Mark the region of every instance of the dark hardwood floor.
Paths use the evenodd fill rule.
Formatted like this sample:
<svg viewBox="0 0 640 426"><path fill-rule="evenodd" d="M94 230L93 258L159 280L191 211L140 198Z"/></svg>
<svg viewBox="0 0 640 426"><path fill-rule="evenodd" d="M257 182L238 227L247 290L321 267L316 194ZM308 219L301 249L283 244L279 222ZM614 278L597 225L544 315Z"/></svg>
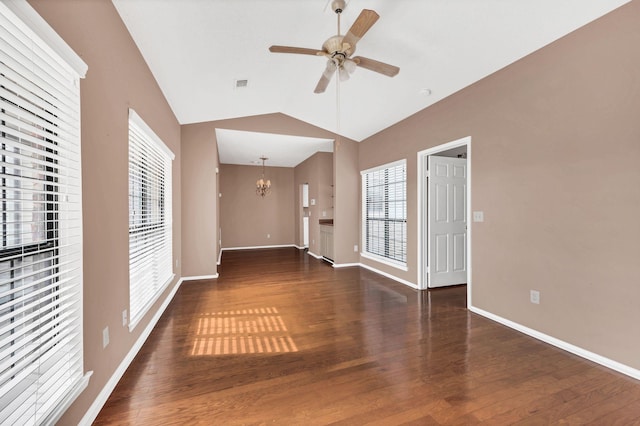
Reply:
<svg viewBox="0 0 640 426"><path fill-rule="evenodd" d="M419 292L361 268L335 269L293 248L283 249L224 252L219 279L184 283L97 418L95 425L222 425L267 424L293 425L422 424L570 424L619 425L640 424L640 383L467 311L465 286Z"/></svg>

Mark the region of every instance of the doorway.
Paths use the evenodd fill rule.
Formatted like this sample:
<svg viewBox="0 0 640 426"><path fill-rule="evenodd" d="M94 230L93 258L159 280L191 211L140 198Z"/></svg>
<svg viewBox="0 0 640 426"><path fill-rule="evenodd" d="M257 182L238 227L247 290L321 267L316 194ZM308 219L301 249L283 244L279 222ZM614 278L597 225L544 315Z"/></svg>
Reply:
<svg viewBox="0 0 640 426"><path fill-rule="evenodd" d="M470 304L471 227L467 225L470 216L471 184L471 136L418 152L419 234L419 267L418 280L420 289L467 283L468 304Z"/></svg>

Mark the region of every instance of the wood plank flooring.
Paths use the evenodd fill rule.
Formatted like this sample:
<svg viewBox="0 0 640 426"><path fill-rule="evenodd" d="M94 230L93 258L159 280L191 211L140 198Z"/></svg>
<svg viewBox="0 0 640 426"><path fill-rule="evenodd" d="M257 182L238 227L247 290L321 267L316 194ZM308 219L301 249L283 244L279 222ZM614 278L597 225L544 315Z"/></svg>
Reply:
<svg viewBox="0 0 640 426"><path fill-rule="evenodd" d="M228 252L223 254L219 280L185 282L93 424L98 425L242 425L261 424L298 425L497 424L541 425L562 423L569 424L619 425L640 424L640 382L584 360L466 311L466 287L443 288L421 293L361 268L335 269L295 248Z"/></svg>

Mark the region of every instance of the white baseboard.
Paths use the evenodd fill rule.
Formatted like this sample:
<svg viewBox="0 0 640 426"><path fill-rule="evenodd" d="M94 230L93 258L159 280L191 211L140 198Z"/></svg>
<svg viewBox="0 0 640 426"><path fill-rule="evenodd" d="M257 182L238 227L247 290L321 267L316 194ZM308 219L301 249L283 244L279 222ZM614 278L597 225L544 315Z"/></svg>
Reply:
<svg viewBox="0 0 640 426"><path fill-rule="evenodd" d="M415 289L419 289L417 285L406 280L400 278L388 273L384 272L365 264L361 263L359 265L364 268L381 275L391 279Z"/></svg>
<svg viewBox="0 0 640 426"><path fill-rule="evenodd" d="M222 248L221 251L245 250L259 249L276 248L296 247L296 245L294 244L286 244L284 245L272 245L258 246L236 247L232 247Z"/></svg>
<svg viewBox="0 0 640 426"><path fill-rule="evenodd" d="M512 321L470 305L469 310L477 314L497 322L539 340L596 363L631 377L640 381L640 370L631 367L574 345Z"/></svg>
<svg viewBox="0 0 640 426"><path fill-rule="evenodd" d="M218 266L221 265L222 252L222 248L221 250L220 248L218 256L217 263Z"/></svg>
<svg viewBox="0 0 640 426"><path fill-rule="evenodd" d="M216 274L210 275L194 276L182 277L182 281L188 281L201 280L216 279L220 276L217 272Z"/></svg>
<svg viewBox="0 0 640 426"><path fill-rule="evenodd" d="M78 424L84 426L90 426L97 417L100 411L115 388L117 384L153 330L161 316L164 312L182 283L184 279L180 278L175 285L147 326L140 335L132 347L101 391Z"/></svg>
<svg viewBox="0 0 640 426"><path fill-rule="evenodd" d="M308 252L307 250L307 254L317 259L322 259L323 257L314 253L309 250Z"/></svg>
<svg viewBox="0 0 640 426"><path fill-rule="evenodd" d="M309 246L302 246L294 245L297 249L302 250L309 248L307 247Z"/></svg>
<svg viewBox="0 0 640 426"><path fill-rule="evenodd" d="M334 263L333 266L335 268L355 267L359 267L362 265L359 263L350 263L338 264Z"/></svg>

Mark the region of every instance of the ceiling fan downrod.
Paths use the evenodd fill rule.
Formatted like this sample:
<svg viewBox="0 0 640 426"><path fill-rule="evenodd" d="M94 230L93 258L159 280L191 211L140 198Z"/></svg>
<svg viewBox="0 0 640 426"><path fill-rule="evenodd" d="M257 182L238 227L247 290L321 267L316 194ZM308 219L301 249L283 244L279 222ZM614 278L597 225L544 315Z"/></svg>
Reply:
<svg viewBox="0 0 640 426"><path fill-rule="evenodd" d="M332 6L332 10L337 14L337 33L340 37L341 34L340 29L340 20L341 14L345 7L346 7L345 0L333 0L331 6Z"/></svg>

